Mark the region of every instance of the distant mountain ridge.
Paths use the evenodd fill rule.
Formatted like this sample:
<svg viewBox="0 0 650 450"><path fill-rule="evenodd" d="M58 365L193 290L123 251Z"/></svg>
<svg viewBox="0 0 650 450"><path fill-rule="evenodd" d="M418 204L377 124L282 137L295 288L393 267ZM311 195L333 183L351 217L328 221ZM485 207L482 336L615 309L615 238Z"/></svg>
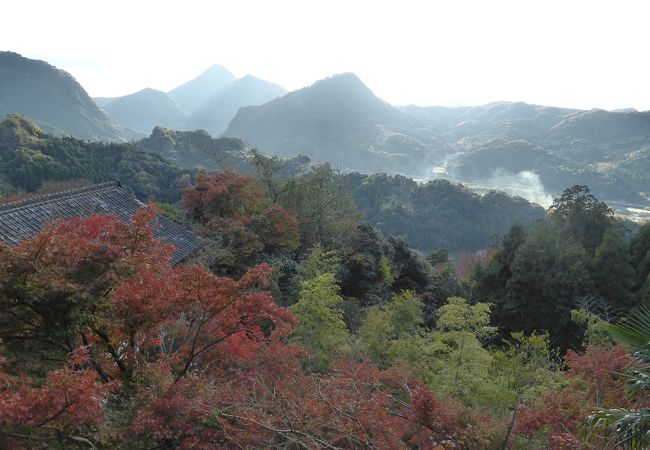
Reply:
<svg viewBox="0 0 650 450"><path fill-rule="evenodd" d="M85 139L105 141L128 140L138 135L120 126L95 104L80 84L68 73L54 67L43 61L29 59L12 52L0 52L0 120L13 113L23 114L33 119L45 130L61 135L70 135Z"/></svg>
<svg viewBox="0 0 650 450"><path fill-rule="evenodd" d="M180 86L167 93L151 88L145 88L135 93L120 97L97 97L93 99L102 109L123 126L148 135L156 126L178 130L205 130L214 136L221 135L241 107L261 104L283 95L288 91L279 85L248 75L238 79L221 66L213 66L199 77ZM184 107L177 102L175 98L182 102ZM194 111L190 115L185 111Z"/></svg>
<svg viewBox="0 0 650 450"><path fill-rule="evenodd" d="M167 93L172 98L183 108L186 114L191 114L208 99L228 84L235 80L235 76L223 66L217 65L213 65L197 77L175 88Z"/></svg>
<svg viewBox="0 0 650 450"><path fill-rule="evenodd" d="M101 107L112 117L124 126L143 133L150 133L154 127L159 126L178 129L183 127L187 116L179 104L165 93L151 88L146 88L135 93L112 100Z"/></svg>
<svg viewBox="0 0 650 450"><path fill-rule="evenodd" d="M187 120L185 128L190 129L204 129L214 135L219 135L225 131L229 123L235 116L238 110L242 107L262 104L288 93L285 89L280 86L250 75L247 75L230 83L217 92L198 108Z"/></svg>
<svg viewBox="0 0 650 450"><path fill-rule="evenodd" d="M644 155L650 153L650 112L626 111L581 110L534 105L521 102L497 102L481 106L454 108L409 106L400 108L406 113L424 122L445 140L450 150L438 163L446 167L449 175L460 181L488 181L500 170L511 172L531 171L537 173L548 190L557 193L572 184L588 184L599 198L610 200L623 200L643 204L650 186L650 168Z"/></svg>

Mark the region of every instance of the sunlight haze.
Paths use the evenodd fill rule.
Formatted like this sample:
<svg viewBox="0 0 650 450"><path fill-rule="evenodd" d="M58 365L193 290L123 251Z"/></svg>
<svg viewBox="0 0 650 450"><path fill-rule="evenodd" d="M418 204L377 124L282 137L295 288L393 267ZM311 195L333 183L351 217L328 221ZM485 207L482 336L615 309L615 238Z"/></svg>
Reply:
<svg viewBox="0 0 650 450"><path fill-rule="evenodd" d="M5 19L0 30L0 50L12 50L30 58L42 59L71 73L92 96L120 96L150 87L166 91L196 76L213 64L223 65L239 77L250 73L293 90L339 72L354 72L380 97L393 104L444 105L474 105L503 100L582 108L623 108L650 109L650 92L646 87L650 74L650 63L647 56L647 19L650 8L645 2L547 1L465 1L443 2L411 1L389 2L311 1L183 1L116 1L109 2L63 1L12 2L4 5Z"/></svg>

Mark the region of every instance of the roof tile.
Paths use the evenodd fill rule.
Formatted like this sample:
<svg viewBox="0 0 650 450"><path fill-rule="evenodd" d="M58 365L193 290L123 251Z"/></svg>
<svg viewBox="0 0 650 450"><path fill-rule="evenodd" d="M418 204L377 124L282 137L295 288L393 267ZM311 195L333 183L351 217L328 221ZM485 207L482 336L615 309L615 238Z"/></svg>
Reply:
<svg viewBox="0 0 650 450"><path fill-rule="evenodd" d="M46 224L56 219L67 219L95 214L116 214L120 220L130 221L134 213L144 205L125 190L119 181L115 181L39 196L16 202L0 205L0 239L11 245L16 245L22 240L32 238L44 228ZM180 227L162 215L157 216L158 227L154 233L154 236L174 245L176 249L172 259L172 264L176 265L200 245L201 240L189 231Z"/></svg>

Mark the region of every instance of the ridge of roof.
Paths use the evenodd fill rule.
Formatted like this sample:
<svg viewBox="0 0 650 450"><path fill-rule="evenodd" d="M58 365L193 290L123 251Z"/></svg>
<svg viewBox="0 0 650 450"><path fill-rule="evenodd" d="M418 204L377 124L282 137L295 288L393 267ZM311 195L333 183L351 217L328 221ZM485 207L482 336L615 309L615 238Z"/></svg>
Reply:
<svg viewBox="0 0 650 450"><path fill-rule="evenodd" d="M68 190L61 191L53 193L41 195L3 204L0 204L0 212L4 212L30 206L35 204L44 203L62 198L75 196L80 194L97 191L112 187L123 188L121 182L117 179L111 181Z"/></svg>

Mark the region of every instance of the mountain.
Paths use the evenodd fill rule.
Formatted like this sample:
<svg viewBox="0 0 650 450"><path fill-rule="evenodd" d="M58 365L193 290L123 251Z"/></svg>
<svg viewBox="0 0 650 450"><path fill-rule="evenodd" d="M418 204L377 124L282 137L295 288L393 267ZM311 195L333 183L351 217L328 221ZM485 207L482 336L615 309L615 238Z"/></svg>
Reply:
<svg viewBox="0 0 650 450"><path fill-rule="evenodd" d="M650 112L626 111L582 110L534 105L518 102L500 102L476 107L449 108L406 106L400 110L423 122L446 141L449 151L439 162L447 171L448 175L459 181L486 183L500 189L499 178L512 180L511 176L525 171L538 175L544 187L552 194L561 193L566 187L576 184L587 184L596 196L604 200L630 202L640 207L649 206L646 198L650 181L650 167L646 156L650 150Z"/></svg>
<svg viewBox="0 0 650 450"><path fill-rule="evenodd" d="M109 102L102 107L110 116L124 126L143 133L150 133L154 127L159 126L174 128L180 128L186 120L186 116L182 108L173 99L163 92L151 88L147 88L133 94L117 98Z"/></svg>
<svg viewBox="0 0 650 450"><path fill-rule="evenodd" d="M440 141L425 129L421 121L408 115L380 99L354 74L346 73L319 81L311 86L290 93L262 105L241 108L226 130L225 135L240 137L266 153L284 156L291 156L302 153L319 162L329 162L346 170L357 170L365 172L389 171L412 174L419 173L440 147Z"/></svg>
<svg viewBox="0 0 650 450"><path fill-rule="evenodd" d="M131 139L134 134L120 126L95 104L78 82L68 73L54 67L43 61L27 59L14 52L0 52L0 121L9 114L18 113L30 117L46 130L61 135L70 135L83 139L110 141Z"/></svg>
<svg viewBox="0 0 650 450"><path fill-rule="evenodd" d="M235 79L234 75L225 68L219 65L214 65L209 68L199 76L183 84L168 92L168 95L178 103L188 115L194 113L196 109L208 100L217 92Z"/></svg>
<svg viewBox="0 0 650 450"><path fill-rule="evenodd" d="M232 119L241 107L262 104L284 95L287 91L282 87L261 79L248 75L230 83L215 94L187 119L186 128L199 128L204 129L214 135L223 133Z"/></svg>
<svg viewBox="0 0 650 450"><path fill-rule="evenodd" d="M83 180L94 182L109 181L118 178L141 199L171 202L179 199L181 189L191 182L193 171L182 169L159 155L144 150L130 143L113 143L91 142L70 137L59 137L46 133L36 124L23 116L9 115L0 125L0 188L4 194L10 194L35 191L47 182L76 182Z"/></svg>

